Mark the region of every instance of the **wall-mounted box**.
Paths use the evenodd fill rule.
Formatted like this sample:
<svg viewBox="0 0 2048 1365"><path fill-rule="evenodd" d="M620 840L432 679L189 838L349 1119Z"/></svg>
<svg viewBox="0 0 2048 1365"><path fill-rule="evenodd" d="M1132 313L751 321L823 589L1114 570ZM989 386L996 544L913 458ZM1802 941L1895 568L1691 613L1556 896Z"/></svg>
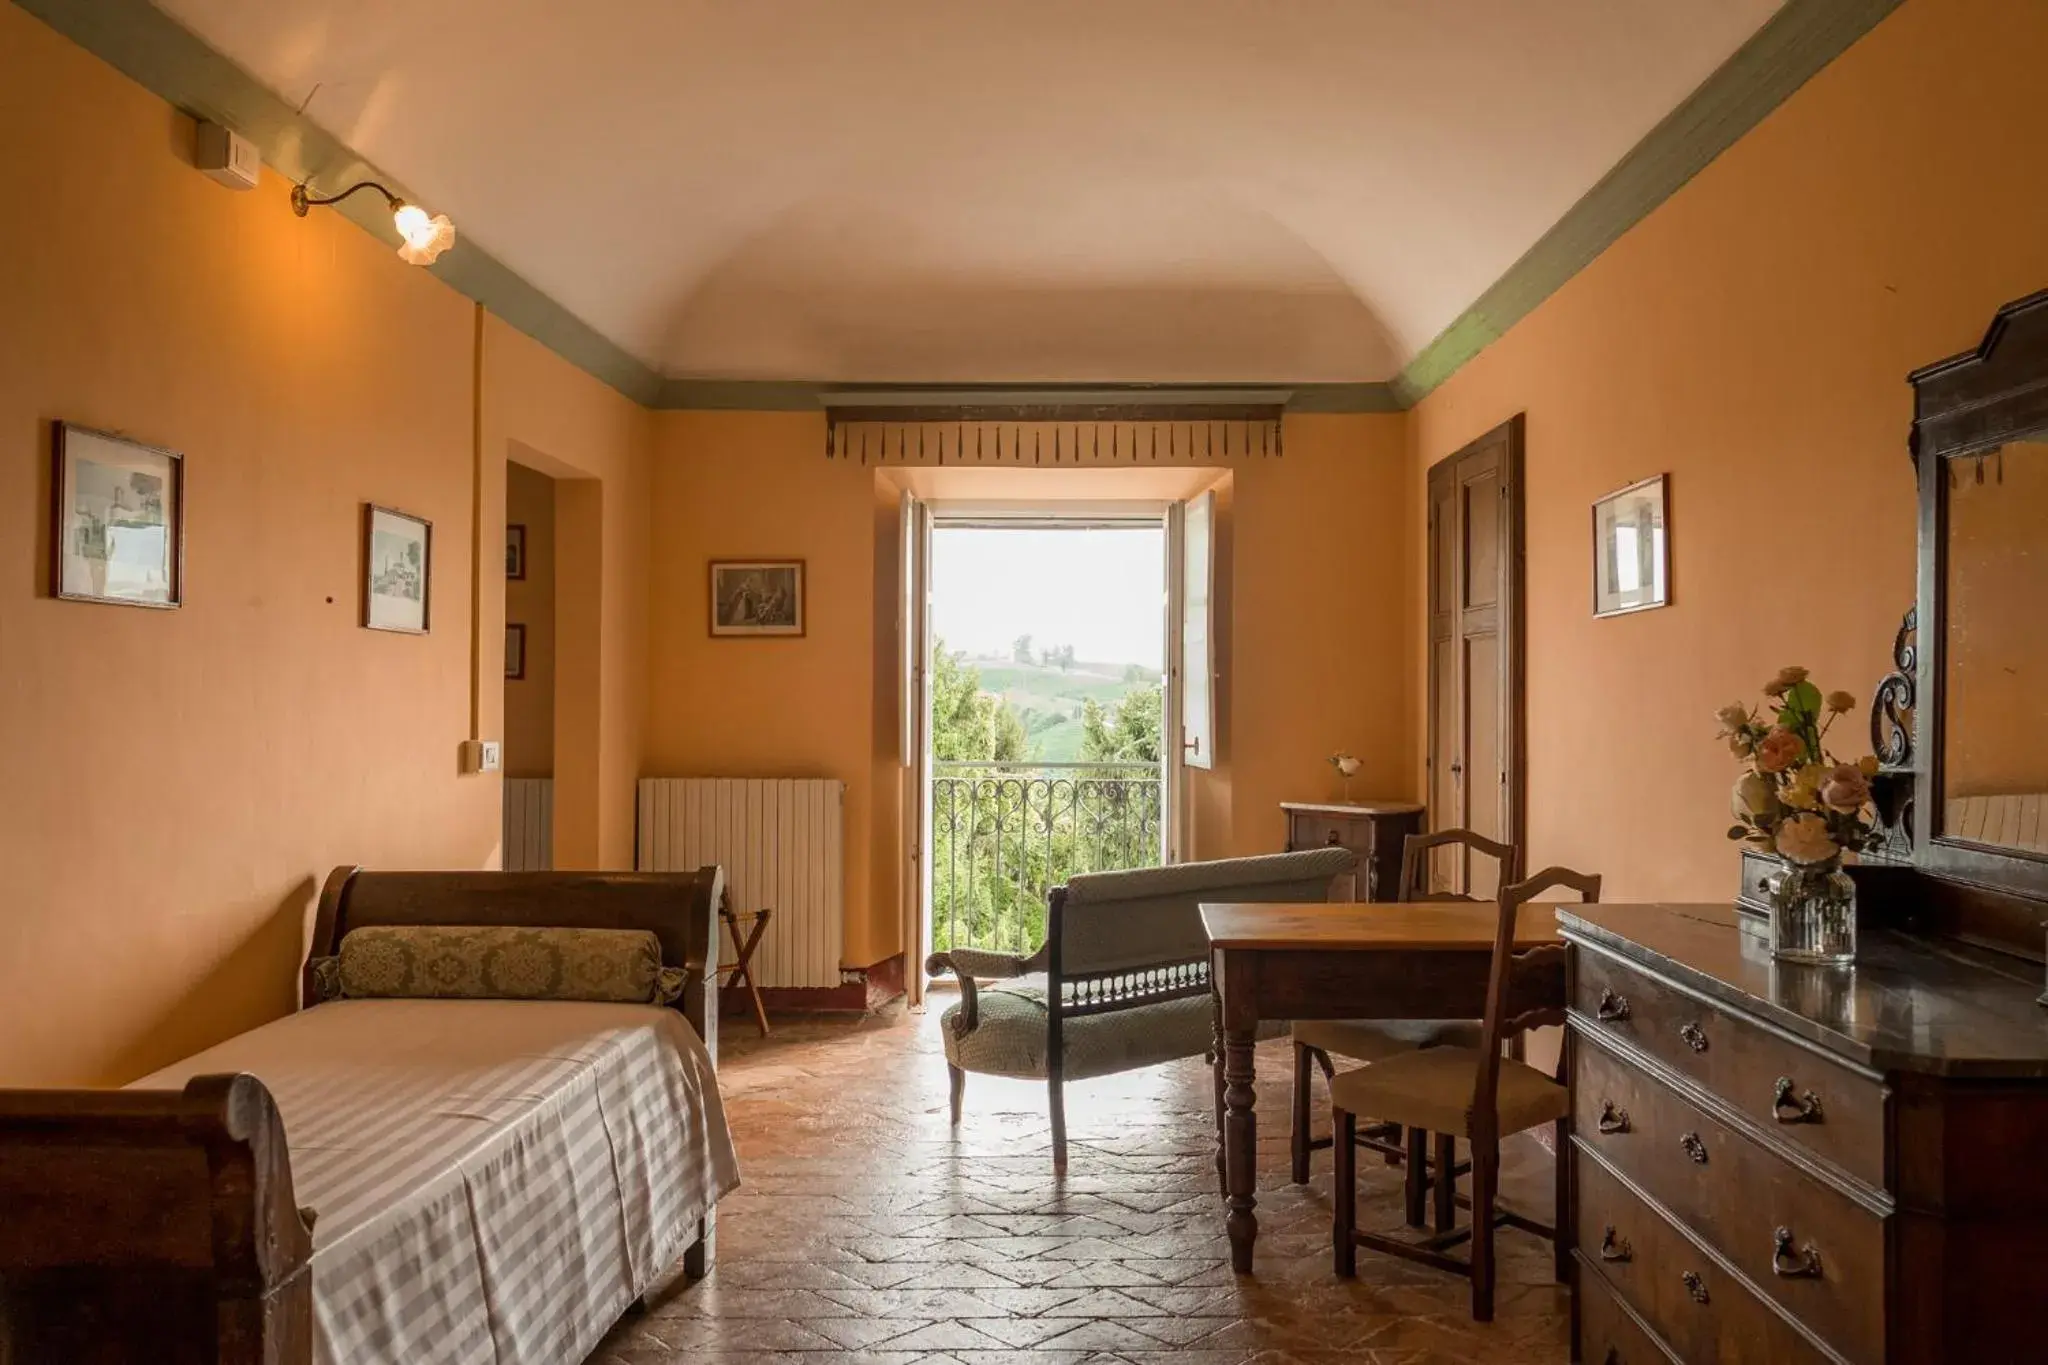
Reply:
<svg viewBox="0 0 2048 1365"><path fill-rule="evenodd" d="M254 142L223 126L202 120L196 128L194 154L195 166L210 178L232 189L243 190L255 188L260 181L261 159Z"/></svg>

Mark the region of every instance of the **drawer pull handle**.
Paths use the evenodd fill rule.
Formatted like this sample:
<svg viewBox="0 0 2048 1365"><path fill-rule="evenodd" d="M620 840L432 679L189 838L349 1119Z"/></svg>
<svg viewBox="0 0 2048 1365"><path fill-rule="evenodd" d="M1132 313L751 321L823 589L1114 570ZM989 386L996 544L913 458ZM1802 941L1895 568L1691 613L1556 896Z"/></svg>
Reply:
<svg viewBox="0 0 2048 1365"><path fill-rule="evenodd" d="M1789 1228L1780 1227L1774 1230L1774 1248L1772 1267L1774 1274L1781 1278L1820 1278L1822 1274L1821 1259L1817 1249L1810 1244L1801 1251L1794 1251L1793 1234Z"/></svg>
<svg viewBox="0 0 2048 1365"><path fill-rule="evenodd" d="M1695 1303L1704 1305L1710 1302L1710 1294L1702 1278L1697 1272L1688 1270L1680 1277L1689 1295Z"/></svg>
<svg viewBox="0 0 2048 1365"><path fill-rule="evenodd" d="M1707 1165L1708 1157L1706 1146L1697 1132L1687 1132L1680 1137L1680 1144L1682 1148L1695 1164Z"/></svg>
<svg viewBox="0 0 2048 1365"><path fill-rule="evenodd" d="M1788 1077L1779 1077L1775 1083L1772 1104L1774 1119L1783 1125L1823 1122L1821 1098L1815 1093L1810 1091L1794 1099L1794 1082Z"/></svg>
<svg viewBox="0 0 2048 1365"><path fill-rule="evenodd" d="M1601 998L1596 1008L1596 1017L1599 1021L1610 1023L1630 1019L1631 1011L1627 998L1616 994L1611 990L1603 990Z"/></svg>
<svg viewBox="0 0 2048 1365"><path fill-rule="evenodd" d="M1601 1103L1601 1111L1596 1122L1596 1127L1601 1134L1610 1135L1628 1133L1631 1129L1631 1122L1627 1111L1616 1107L1610 1099L1603 1099Z"/></svg>
<svg viewBox="0 0 2048 1365"><path fill-rule="evenodd" d="M1625 1263L1633 1259L1632 1245L1627 1239L1619 1238L1615 1226L1609 1225L1605 1227L1603 1239L1599 1248L1600 1260L1608 1262Z"/></svg>
<svg viewBox="0 0 2048 1365"><path fill-rule="evenodd" d="M1680 1035L1694 1053L1703 1053L1710 1047L1706 1033L1697 1022L1688 1022L1680 1027Z"/></svg>

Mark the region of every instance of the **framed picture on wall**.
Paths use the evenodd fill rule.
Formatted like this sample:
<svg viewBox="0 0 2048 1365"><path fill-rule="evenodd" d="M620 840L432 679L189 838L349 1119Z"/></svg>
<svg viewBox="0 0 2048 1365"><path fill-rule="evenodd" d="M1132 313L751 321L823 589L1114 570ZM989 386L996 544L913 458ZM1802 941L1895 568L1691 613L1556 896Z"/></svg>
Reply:
<svg viewBox="0 0 2048 1365"><path fill-rule="evenodd" d="M802 637L806 632L805 562L800 559L712 561L709 567L709 633L714 637Z"/></svg>
<svg viewBox="0 0 2048 1365"><path fill-rule="evenodd" d="M524 580L526 576L526 526L522 524L507 524L506 575L508 580Z"/></svg>
<svg viewBox="0 0 2048 1365"><path fill-rule="evenodd" d="M505 654L505 679L510 680L524 680L526 673L525 648L526 625L508 623L506 627Z"/></svg>
<svg viewBox="0 0 2048 1365"><path fill-rule="evenodd" d="M1667 606L1670 600L1667 476L1661 474L1613 492L1593 503L1594 563L1594 616L1606 617Z"/></svg>
<svg viewBox="0 0 2048 1365"><path fill-rule="evenodd" d="M364 505L364 572L362 624L369 629L418 634L427 633L430 627L431 554L432 524L425 519L374 504Z"/></svg>
<svg viewBox="0 0 2048 1365"><path fill-rule="evenodd" d="M176 609L182 602L183 459L179 454L62 421L54 428L50 592L61 599Z"/></svg>

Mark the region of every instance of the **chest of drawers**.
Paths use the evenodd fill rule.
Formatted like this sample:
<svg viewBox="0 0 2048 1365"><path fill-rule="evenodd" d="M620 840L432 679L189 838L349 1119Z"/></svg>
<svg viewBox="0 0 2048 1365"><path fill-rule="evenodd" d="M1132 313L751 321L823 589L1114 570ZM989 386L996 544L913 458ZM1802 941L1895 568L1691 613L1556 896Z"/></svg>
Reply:
<svg viewBox="0 0 2048 1365"><path fill-rule="evenodd" d="M1573 1358L1598 1365L1675 1360L1700 1365L1815 1361L1851 1365L2048 1360L2048 1323L2031 1270L2048 1241L2048 1011L2036 1006L2029 970L1906 936L1874 932L1854 973L1772 964L1757 927L1745 927L1733 906L1569 906L1559 914L1572 949L1569 1065L1574 1107L1570 1181L1579 1299Z"/></svg>

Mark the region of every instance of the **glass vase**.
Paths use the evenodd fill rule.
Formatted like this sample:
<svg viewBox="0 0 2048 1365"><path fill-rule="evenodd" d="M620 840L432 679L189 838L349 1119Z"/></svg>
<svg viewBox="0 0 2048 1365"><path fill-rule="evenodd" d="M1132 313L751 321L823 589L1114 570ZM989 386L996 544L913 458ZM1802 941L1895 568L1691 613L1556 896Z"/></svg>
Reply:
<svg viewBox="0 0 2048 1365"><path fill-rule="evenodd" d="M1790 864L1773 891L1770 921L1772 955L1779 960L1823 966L1853 966L1857 945L1857 915L1855 886L1838 859L1816 864Z"/></svg>

